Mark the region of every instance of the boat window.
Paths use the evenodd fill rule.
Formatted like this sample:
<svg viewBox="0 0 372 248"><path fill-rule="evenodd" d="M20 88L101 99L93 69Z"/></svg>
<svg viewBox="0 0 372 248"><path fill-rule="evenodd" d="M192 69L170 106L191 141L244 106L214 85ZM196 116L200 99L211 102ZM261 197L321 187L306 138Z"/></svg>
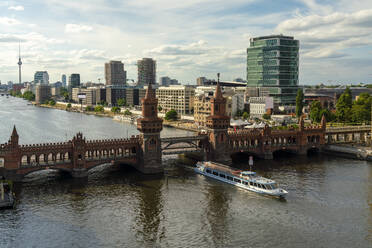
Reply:
<svg viewBox="0 0 372 248"><path fill-rule="evenodd" d="M247 185L248 185L248 182L244 181L244 184Z"/></svg>
<svg viewBox="0 0 372 248"><path fill-rule="evenodd" d="M266 189L271 190L271 185L267 184L269 185L265 185Z"/></svg>
<svg viewBox="0 0 372 248"><path fill-rule="evenodd" d="M277 184L273 184L271 185L272 189L276 189L277 188Z"/></svg>
<svg viewBox="0 0 372 248"><path fill-rule="evenodd" d="M232 177L228 176L227 175L227 179L232 181L234 179Z"/></svg>
<svg viewBox="0 0 372 248"><path fill-rule="evenodd" d="M253 186L253 182L249 182L250 186Z"/></svg>
<svg viewBox="0 0 372 248"><path fill-rule="evenodd" d="M218 176L218 173L214 171L213 170L213 174Z"/></svg>
<svg viewBox="0 0 372 248"><path fill-rule="evenodd" d="M207 173L211 173L211 170L209 169L206 170Z"/></svg>
<svg viewBox="0 0 372 248"><path fill-rule="evenodd" d="M241 183L241 180L234 178L234 181L237 182Z"/></svg>
<svg viewBox="0 0 372 248"><path fill-rule="evenodd" d="M223 178L227 177L223 174L218 175Z"/></svg>
<svg viewBox="0 0 372 248"><path fill-rule="evenodd" d="M257 183L254 183L254 187L257 187Z"/></svg>

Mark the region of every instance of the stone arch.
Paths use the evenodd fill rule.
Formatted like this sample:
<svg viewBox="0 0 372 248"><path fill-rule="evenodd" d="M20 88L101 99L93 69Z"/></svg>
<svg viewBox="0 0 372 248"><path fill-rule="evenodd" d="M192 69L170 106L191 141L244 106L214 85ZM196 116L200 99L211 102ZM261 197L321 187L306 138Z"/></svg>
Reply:
<svg viewBox="0 0 372 248"><path fill-rule="evenodd" d="M40 154L38 158L39 164L45 164L46 162L46 158L45 154L41 153L43 154Z"/></svg>
<svg viewBox="0 0 372 248"><path fill-rule="evenodd" d="M54 154L53 153L49 153L47 157L47 159L48 163L53 162L54 162Z"/></svg>
<svg viewBox="0 0 372 248"><path fill-rule="evenodd" d="M30 164L35 164L37 161L37 156L34 154L30 156Z"/></svg>
<svg viewBox="0 0 372 248"><path fill-rule="evenodd" d="M27 155L23 155L21 158L21 163L22 165L26 165L29 164L29 157Z"/></svg>

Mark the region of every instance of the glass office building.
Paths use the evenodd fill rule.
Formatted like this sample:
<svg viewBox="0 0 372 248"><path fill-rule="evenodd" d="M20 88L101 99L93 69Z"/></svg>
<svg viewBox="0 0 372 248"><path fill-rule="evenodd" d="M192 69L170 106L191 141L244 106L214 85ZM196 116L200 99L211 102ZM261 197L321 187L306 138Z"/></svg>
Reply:
<svg viewBox="0 0 372 248"><path fill-rule="evenodd" d="M298 88L299 62L299 41L294 39L293 37L280 35L274 35L270 36L266 36L253 38L250 39L250 46L247 50L247 87L257 87L274 98L275 103L282 105L294 105Z"/></svg>

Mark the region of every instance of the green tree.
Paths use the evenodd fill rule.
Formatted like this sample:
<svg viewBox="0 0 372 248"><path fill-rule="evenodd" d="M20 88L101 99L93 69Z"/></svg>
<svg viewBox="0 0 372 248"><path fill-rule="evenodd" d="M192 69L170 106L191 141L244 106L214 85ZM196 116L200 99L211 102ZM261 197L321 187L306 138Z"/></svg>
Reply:
<svg viewBox="0 0 372 248"><path fill-rule="evenodd" d="M122 98L121 98L117 100L117 105L121 107L124 106L126 106L126 99Z"/></svg>
<svg viewBox="0 0 372 248"><path fill-rule="evenodd" d="M264 117L262 118L268 120L272 117L268 114L266 113L265 114L264 113L262 117Z"/></svg>
<svg viewBox="0 0 372 248"><path fill-rule="evenodd" d="M100 105L98 107L97 105L94 109L95 112L104 112L104 107Z"/></svg>
<svg viewBox="0 0 372 248"><path fill-rule="evenodd" d="M242 118L246 120L247 119L249 118L249 114L246 112L245 112L242 114Z"/></svg>
<svg viewBox="0 0 372 248"><path fill-rule="evenodd" d="M61 87L60 90L60 95L64 97L65 101L68 101L69 99L69 95L68 91L65 87Z"/></svg>
<svg viewBox="0 0 372 248"><path fill-rule="evenodd" d="M122 108L118 107L115 106L111 108L111 112L116 113L120 113L121 109Z"/></svg>
<svg viewBox="0 0 372 248"><path fill-rule="evenodd" d="M351 121L351 117L352 99L351 91L348 86L337 101L336 106L336 112L337 120L340 122L349 122Z"/></svg>
<svg viewBox="0 0 372 248"><path fill-rule="evenodd" d="M304 104L304 97L303 90L301 89L299 89L297 93L296 100L296 116L299 117L302 115L302 111Z"/></svg>
<svg viewBox="0 0 372 248"><path fill-rule="evenodd" d="M90 112L90 111L94 111L94 108L91 106L86 106L85 109L85 111Z"/></svg>
<svg viewBox="0 0 372 248"><path fill-rule="evenodd" d="M33 101L35 100L35 96L31 91L28 91L24 92L24 93L22 97L27 100L29 101Z"/></svg>
<svg viewBox="0 0 372 248"><path fill-rule="evenodd" d="M357 100L353 103L351 112L352 114L351 118L353 122L370 122L371 118L371 109L372 97L367 93L363 93L361 94L360 94Z"/></svg>
<svg viewBox="0 0 372 248"><path fill-rule="evenodd" d="M315 122L319 123L321 120L321 115L322 107L320 102L318 101L314 101L311 103L310 110L310 119L314 122Z"/></svg>
<svg viewBox="0 0 372 248"><path fill-rule="evenodd" d="M124 115L132 115L131 110L130 112L127 108L124 112Z"/></svg>
<svg viewBox="0 0 372 248"><path fill-rule="evenodd" d="M56 104L55 100L51 99L53 100L49 100L48 103L49 105L54 106Z"/></svg>
<svg viewBox="0 0 372 248"><path fill-rule="evenodd" d="M177 110L172 109L166 113L165 116L165 120L170 120L174 121L178 119L178 115L176 111Z"/></svg>
<svg viewBox="0 0 372 248"><path fill-rule="evenodd" d="M71 103L68 103L66 107L68 109L70 109L72 107Z"/></svg>

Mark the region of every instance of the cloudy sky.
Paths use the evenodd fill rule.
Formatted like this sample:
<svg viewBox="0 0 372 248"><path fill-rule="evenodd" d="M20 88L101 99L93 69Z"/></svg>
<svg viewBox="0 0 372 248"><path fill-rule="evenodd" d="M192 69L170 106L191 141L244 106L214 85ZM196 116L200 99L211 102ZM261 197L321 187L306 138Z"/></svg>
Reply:
<svg viewBox="0 0 372 248"><path fill-rule="evenodd" d="M36 70L48 70L52 82L60 80L61 74L80 73L83 82L94 81L104 77L104 62L113 59L123 61L129 78L137 80L136 60L143 57L154 57L157 61L157 77L168 75L184 83L194 83L196 78L200 76L215 78L215 73L220 72L222 80L230 80L237 77L246 78L246 49L249 45L249 38L262 35L279 34L291 35L300 40L300 84L315 84L321 82L328 84L341 83L372 83L372 0L239 0L50 0L26 0L12 1L0 0L0 80L4 83L9 80L17 81L18 42L21 41L23 64L23 80L33 80L33 75Z"/></svg>

